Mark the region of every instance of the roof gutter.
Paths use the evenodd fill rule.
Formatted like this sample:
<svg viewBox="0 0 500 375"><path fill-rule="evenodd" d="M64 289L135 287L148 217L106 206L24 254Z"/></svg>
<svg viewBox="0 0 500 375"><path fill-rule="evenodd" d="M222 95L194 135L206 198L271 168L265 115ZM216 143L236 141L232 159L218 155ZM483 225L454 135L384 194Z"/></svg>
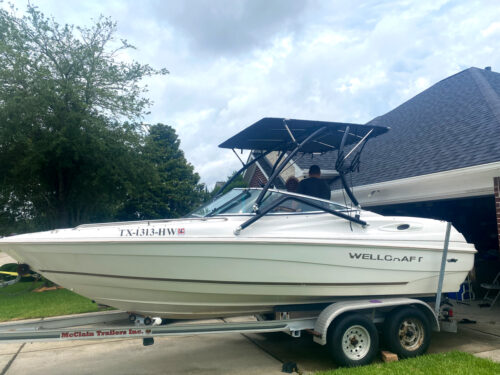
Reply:
<svg viewBox="0 0 500 375"><path fill-rule="evenodd" d="M366 207L448 199L454 199L490 195L494 193L493 177L500 177L500 162L485 164L441 172L373 184L358 186L353 188L360 203ZM332 200L343 200L342 189L332 191Z"/></svg>

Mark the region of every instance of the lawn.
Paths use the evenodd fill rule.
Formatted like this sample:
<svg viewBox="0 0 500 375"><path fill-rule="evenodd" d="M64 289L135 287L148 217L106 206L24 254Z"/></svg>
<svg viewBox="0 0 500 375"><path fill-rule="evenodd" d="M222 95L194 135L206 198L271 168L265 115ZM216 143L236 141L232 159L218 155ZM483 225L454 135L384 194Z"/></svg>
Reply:
<svg viewBox="0 0 500 375"><path fill-rule="evenodd" d="M98 305L87 298L78 295L65 289L60 289L38 293L31 290L43 285L43 282L22 282L4 288L0 288L0 321L14 320L34 318L54 316L72 314L98 311Z"/></svg>
<svg viewBox="0 0 500 375"><path fill-rule="evenodd" d="M389 363L379 363L357 368L342 368L334 370L318 372L314 375L418 375L451 375L462 374L466 375L471 374L483 375L500 374L500 364L484 359L478 358L469 353L457 352L451 352L447 353L426 355L415 358Z"/></svg>

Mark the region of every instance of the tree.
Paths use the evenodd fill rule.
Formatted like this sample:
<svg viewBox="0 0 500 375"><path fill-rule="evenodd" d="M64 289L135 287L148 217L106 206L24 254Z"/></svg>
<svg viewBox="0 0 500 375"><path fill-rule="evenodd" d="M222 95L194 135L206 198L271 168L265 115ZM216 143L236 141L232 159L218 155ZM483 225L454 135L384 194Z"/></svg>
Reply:
<svg viewBox="0 0 500 375"><path fill-rule="evenodd" d="M12 11L0 10L0 222L10 221L12 228L3 228L5 233L19 225L30 222L38 228L65 227L80 223L113 218L122 207L122 202L129 197L134 186L151 174L147 169L148 162L140 155L145 134L139 122L152 102L143 96L146 91L139 83L144 77L168 74L165 69L156 70L148 65L118 61L118 53L134 47L124 40L115 41L116 23L102 16L89 27L60 26L52 19L47 19L36 7L28 6L27 15L21 18L16 17Z"/></svg>
<svg viewBox="0 0 500 375"><path fill-rule="evenodd" d="M244 188L248 187L248 184L244 181L243 176L243 174L239 174L224 190L223 193L225 193L235 188ZM219 186L220 187L215 187L210 194L213 198L214 197L219 193L221 187ZM238 171L234 171L231 175L227 177L226 181L229 181L237 172Z"/></svg>
<svg viewBox="0 0 500 375"><path fill-rule="evenodd" d="M149 127L149 132L145 139L143 151L144 158L150 165L149 169L151 173L148 179L136 185L131 197L127 201L119 215L119 219L152 219L178 217L185 214L196 206L202 203L206 196L204 184L199 184L199 175L195 173L192 165L187 162L180 147L180 142L174 129L167 125L157 124Z"/></svg>

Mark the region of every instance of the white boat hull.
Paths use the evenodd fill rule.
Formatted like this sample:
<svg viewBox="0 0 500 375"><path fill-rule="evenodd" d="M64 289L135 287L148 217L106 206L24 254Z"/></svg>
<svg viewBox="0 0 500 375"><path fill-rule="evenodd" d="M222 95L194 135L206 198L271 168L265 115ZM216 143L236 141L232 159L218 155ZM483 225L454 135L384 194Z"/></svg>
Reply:
<svg viewBox="0 0 500 375"><path fill-rule="evenodd" d="M347 298L389 296L414 296L435 294L437 287L443 248L445 223L432 220L411 218L389 218L365 212L363 217L371 225L363 228L328 214L292 215L271 215L263 218L237 235L233 230L249 217L237 216L204 220L179 220L159 222L125 223L102 226L83 226L78 228L12 237L0 240L0 248L22 263L26 263L52 281L100 303L143 315L176 318L203 318L269 312L276 306L328 302ZM473 265L475 249L453 228L442 292L456 292ZM308 222L308 234L297 237L297 229ZM410 223L410 229L403 231L395 229L402 223Z"/></svg>

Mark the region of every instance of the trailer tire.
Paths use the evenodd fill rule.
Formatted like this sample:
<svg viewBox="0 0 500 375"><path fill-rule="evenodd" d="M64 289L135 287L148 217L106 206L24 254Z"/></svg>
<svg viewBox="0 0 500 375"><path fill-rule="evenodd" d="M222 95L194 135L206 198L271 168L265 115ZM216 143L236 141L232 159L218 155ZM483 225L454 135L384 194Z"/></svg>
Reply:
<svg viewBox="0 0 500 375"><path fill-rule="evenodd" d="M384 340L389 350L396 354L401 358L412 358L420 355L426 352L429 346L431 337L430 326L429 322L424 313L416 308L406 307L397 310L387 316L385 320L383 330Z"/></svg>
<svg viewBox="0 0 500 375"><path fill-rule="evenodd" d="M378 351L378 333L374 323L365 316L358 314L352 314L339 318L338 322L333 322L333 326L329 333L329 349L336 363L342 366L350 367L361 366L371 363Z"/></svg>

